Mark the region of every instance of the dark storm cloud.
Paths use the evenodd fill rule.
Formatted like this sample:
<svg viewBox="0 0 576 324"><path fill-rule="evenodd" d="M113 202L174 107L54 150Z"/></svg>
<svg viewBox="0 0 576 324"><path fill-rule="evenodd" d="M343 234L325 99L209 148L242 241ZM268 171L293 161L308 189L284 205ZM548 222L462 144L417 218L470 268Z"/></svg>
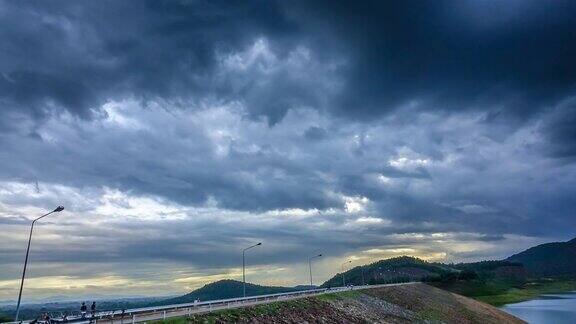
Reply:
<svg viewBox="0 0 576 324"><path fill-rule="evenodd" d="M211 84L216 51L230 51L246 45L257 37L271 35L279 47L291 29L277 5L271 2L232 3L169 1L115 1L66 3L62 2L30 2L6 1L0 6L2 18L1 44L2 48L0 90L5 107L21 110L29 110L31 114L41 117L52 109L64 109L88 119L93 111L108 100L131 96L145 100L157 97L172 100L216 94L230 95L227 84ZM287 83L286 90L299 91L293 84Z"/></svg>
<svg viewBox="0 0 576 324"><path fill-rule="evenodd" d="M332 36L334 48L343 49L350 57L351 63L346 77L347 85L339 106L343 113L351 116L368 118L416 102L424 109L446 109L453 110L490 108L524 118L558 100L575 89L576 71L573 58L576 54L576 22L573 18L576 6L572 1L543 2L539 1L397 1L366 1L361 4L343 1L308 2L296 11L307 26L325 33L322 37Z"/></svg>
<svg viewBox="0 0 576 324"><path fill-rule="evenodd" d="M572 97L560 103L549 117L549 119L544 121L542 127L541 132L547 137L548 143L544 149L549 155L556 158L565 159L572 161L576 156L576 99Z"/></svg>
<svg viewBox="0 0 576 324"><path fill-rule="evenodd" d="M238 248L262 240L268 246L253 255L253 265L299 263L312 247L333 258L374 249L418 247L432 253L442 250L438 237L452 237L446 244L499 244L498 256L508 254L509 244L526 242L529 236L563 239L573 236L576 187L575 106L576 2L508 1L366 1L359 3L332 1L248 1L146 1L0 2L0 224L11 235L0 238L0 266L16 278L28 219L39 211L62 203L71 217L40 227L33 259L43 263L108 264L161 262L220 268L238 266ZM460 256L490 256L491 251L475 251Z"/></svg>
<svg viewBox="0 0 576 324"><path fill-rule="evenodd" d="M2 5L3 26L0 89L5 107L31 110L32 115L41 116L51 109L63 108L86 118L105 101L130 96L145 100L161 97L167 100L200 99L213 96L227 100L244 100L251 114L269 117L271 122L277 122L289 108L303 106L332 110L357 118L370 118L413 103L422 109L489 109L524 118L564 97L575 88L576 71L572 58L576 56L574 11L576 5L570 1L541 2L537 1L472 1L450 2L402 1L392 2L368 1L360 5L343 1L278 3L274 2L117 1L60 3L6 1ZM299 44L306 44L320 60L329 61L339 57L347 62L338 72L345 81L343 91L338 95L325 99L315 84L280 73L266 78L266 83L246 82L240 87L233 84L233 74L225 80L215 80L216 52L239 52L260 36L269 40L277 51L285 54Z"/></svg>

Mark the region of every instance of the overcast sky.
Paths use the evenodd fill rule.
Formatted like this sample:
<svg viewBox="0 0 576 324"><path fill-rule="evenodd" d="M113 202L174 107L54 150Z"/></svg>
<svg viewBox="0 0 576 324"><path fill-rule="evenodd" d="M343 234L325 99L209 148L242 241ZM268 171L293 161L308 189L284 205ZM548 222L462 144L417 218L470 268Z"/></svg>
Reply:
<svg viewBox="0 0 576 324"><path fill-rule="evenodd" d="M261 284L294 285L307 283L307 257L320 253L326 256L315 263L315 279L318 284L335 274L344 260L352 259L354 266L405 253L429 260L451 262L501 258L543 242L571 239L576 235L576 1L509 0L413 1L111 1L0 1L0 300L16 299L30 220L62 204L67 210L40 221L35 229L24 301L56 295L176 295L221 278L241 279L241 248L261 241L264 245L248 252L248 281Z"/></svg>

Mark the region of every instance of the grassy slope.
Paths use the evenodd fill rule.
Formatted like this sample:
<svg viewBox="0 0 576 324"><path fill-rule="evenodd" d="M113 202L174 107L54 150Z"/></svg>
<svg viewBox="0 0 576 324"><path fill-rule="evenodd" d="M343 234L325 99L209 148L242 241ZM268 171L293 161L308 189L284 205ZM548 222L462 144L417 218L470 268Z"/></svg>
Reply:
<svg viewBox="0 0 576 324"><path fill-rule="evenodd" d="M407 285L387 287L380 289L371 289L366 291L367 294L377 297L416 313L418 319L426 321L438 321L448 323L518 323L523 322L516 318L498 309L483 303L478 302L460 295L449 293L443 290L435 288L425 284L416 284L412 285Z"/></svg>
<svg viewBox="0 0 576 324"><path fill-rule="evenodd" d="M572 291L576 291L576 281L570 280L571 281L559 280L554 281L541 281L528 283L521 288L508 288L505 292L497 294L476 296L474 298L492 305L499 306L506 304L519 302L537 298L539 295L553 293L559 293Z"/></svg>
<svg viewBox="0 0 576 324"><path fill-rule="evenodd" d="M496 306L500 306L506 304L519 302L536 298L540 295L548 293L558 293L572 291L576 291L576 280L543 280L533 281L522 284L516 284L502 280L490 280L486 281L475 280L471 281L459 281L446 284L434 284L438 287L455 293L470 297L483 302Z"/></svg>

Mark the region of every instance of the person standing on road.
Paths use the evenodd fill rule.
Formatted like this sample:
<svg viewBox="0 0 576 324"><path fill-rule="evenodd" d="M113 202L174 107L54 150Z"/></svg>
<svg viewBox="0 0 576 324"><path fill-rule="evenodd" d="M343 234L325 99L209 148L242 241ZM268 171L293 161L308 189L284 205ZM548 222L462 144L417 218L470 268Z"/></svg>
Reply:
<svg viewBox="0 0 576 324"><path fill-rule="evenodd" d="M123 324L124 314L125 316L126 309L123 308L121 314L121 324Z"/></svg>
<svg viewBox="0 0 576 324"><path fill-rule="evenodd" d="M85 303L86 302L82 302L82 304L80 310L82 318L85 318L86 317L87 307Z"/></svg>
<svg viewBox="0 0 576 324"><path fill-rule="evenodd" d="M96 302L94 301L91 306L91 313L92 317L94 317L96 312Z"/></svg>

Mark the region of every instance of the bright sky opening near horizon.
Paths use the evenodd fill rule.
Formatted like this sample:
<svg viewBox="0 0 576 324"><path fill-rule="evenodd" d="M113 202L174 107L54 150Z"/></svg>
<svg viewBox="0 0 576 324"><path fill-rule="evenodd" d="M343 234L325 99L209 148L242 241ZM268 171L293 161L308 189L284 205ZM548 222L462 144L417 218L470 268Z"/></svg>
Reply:
<svg viewBox="0 0 576 324"><path fill-rule="evenodd" d="M61 296L176 295L223 278L241 279L241 248L264 242L247 254L248 282L270 285L308 284L308 257L321 253L325 256L315 260L315 281L319 284L339 271L342 261L353 260L351 267L394 256L409 255L433 261L454 262L503 258L539 243L572 239L576 234L576 1L538 1L534 0L390 1L22 1L0 0L0 300L16 300L31 220L61 204L67 208L36 223L23 301Z"/></svg>

